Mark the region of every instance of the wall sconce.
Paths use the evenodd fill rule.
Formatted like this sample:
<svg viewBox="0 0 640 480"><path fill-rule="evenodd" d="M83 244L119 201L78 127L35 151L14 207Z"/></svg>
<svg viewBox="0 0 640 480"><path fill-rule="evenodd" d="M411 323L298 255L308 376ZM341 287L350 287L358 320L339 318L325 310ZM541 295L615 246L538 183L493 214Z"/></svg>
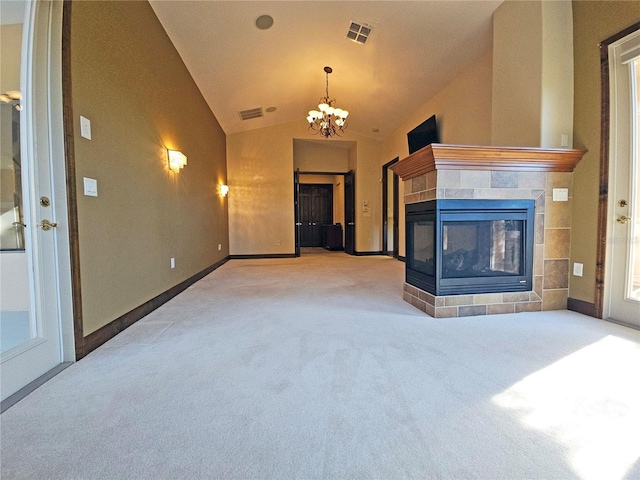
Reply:
<svg viewBox="0 0 640 480"><path fill-rule="evenodd" d="M167 149L169 167L173 172L178 173L187 163L187 158L182 152L175 150Z"/></svg>
<svg viewBox="0 0 640 480"><path fill-rule="evenodd" d="M222 197L226 197L229 191L229 186L225 184L221 184L220 187L220 194Z"/></svg>

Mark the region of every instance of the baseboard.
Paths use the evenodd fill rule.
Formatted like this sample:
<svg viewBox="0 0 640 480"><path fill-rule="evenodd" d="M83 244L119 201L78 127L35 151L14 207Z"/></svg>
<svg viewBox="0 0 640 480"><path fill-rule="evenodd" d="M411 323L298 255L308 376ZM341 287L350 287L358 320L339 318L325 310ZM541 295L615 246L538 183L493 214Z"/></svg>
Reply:
<svg viewBox="0 0 640 480"><path fill-rule="evenodd" d="M596 318L600 318L597 314L597 310L595 304L580 300L569 297L567 300L567 310L573 311Z"/></svg>
<svg viewBox="0 0 640 480"><path fill-rule="evenodd" d="M171 288L121 316L88 335L84 339L82 351L83 355L78 357L78 360L103 344L139 320L158 308L193 284L221 266L228 261L229 257L225 258L208 267Z"/></svg>
<svg viewBox="0 0 640 480"><path fill-rule="evenodd" d="M262 259L285 258L296 258L295 252L290 254L258 254L236 255L230 255L228 259Z"/></svg>
<svg viewBox="0 0 640 480"><path fill-rule="evenodd" d="M402 262L406 262L406 257L404 256L398 256L397 259Z"/></svg>
<svg viewBox="0 0 640 480"><path fill-rule="evenodd" d="M383 252L381 251L367 252L363 252L355 251L354 254L356 256L378 256L383 255Z"/></svg>

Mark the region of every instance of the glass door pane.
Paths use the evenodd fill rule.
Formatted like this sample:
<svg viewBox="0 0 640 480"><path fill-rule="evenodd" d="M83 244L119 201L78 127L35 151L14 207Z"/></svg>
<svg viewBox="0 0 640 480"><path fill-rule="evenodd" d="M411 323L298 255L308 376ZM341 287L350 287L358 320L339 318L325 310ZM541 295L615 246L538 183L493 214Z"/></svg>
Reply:
<svg viewBox="0 0 640 480"><path fill-rule="evenodd" d="M2 24L0 28L0 109L0 297L0 353L4 353L29 341L37 336L36 324L33 320L30 307L30 285L28 259L26 250L23 185L20 127L21 105L20 79L24 7L24 2L6 2L2 7Z"/></svg>

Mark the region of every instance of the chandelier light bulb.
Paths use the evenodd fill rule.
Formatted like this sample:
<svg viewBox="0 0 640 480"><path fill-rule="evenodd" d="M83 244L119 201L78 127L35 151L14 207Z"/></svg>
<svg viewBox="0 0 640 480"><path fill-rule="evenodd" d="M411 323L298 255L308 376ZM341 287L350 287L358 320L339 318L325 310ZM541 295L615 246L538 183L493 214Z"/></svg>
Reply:
<svg viewBox="0 0 640 480"><path fill-rule="evenodd" d="M326 84L325 97L321 98L318 105L318 111L310 110L307 119L309 126L309 130L311 134L319 134L324 138L329 138L333 136L341 136L347 127L346 118L349 112L340 108L335 107L335 99L331 99L328 90L328 76L332 71L331 67L325 66L324 70L326 74Z"/></svg>

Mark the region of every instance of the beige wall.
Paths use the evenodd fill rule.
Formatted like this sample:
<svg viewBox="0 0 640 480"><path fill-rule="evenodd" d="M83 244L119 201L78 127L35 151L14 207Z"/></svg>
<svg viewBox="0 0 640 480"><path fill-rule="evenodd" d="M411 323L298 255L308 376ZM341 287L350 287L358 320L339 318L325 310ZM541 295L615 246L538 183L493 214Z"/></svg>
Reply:
<svg viewBox="0 0 640 480"><path fill-rule="evenodd" d="M340 140L328 142L321 140L312 140L294 139L293 144L294 168L304 172L325 172L346 173L349 169L349 155L348 150L354 143Z"/></svg>
<svg viewBox="0 0 640 480"><path fill-rule="evenodd" d="M574 174L573 222L572 227L571 262L579 262L584 264L583 277L570 276L570 297L589 302L594 302L596 263L596 253L598 245L597 224L597 214L599 194L600 132L601 89L600 54L598 43L640 20L640 2L635 1L623 2L601 1L573 1L574 63L575 88L574 103L574 147L589 150L577 167Z"/></svg>
<svg viewBox="0 0 640 480"><path fill-rule="evenodd" d="M492 52L489 51L466 69L448 85L431 99L409 115L406 120L383 142L380 166L398 157L402 160L409 154L406 133L435 113L437 118L441 143L476 145L487 145L491 144L492 100ZM404 221L404 205L399 206L399 256L405 256ZM404 182L400 182L400 199L404 196Z"/></svg>
<svg viewBox="0 0 640 480"><path fill-rule="evenodd" d="M294 143L299 147L305 143L295 140L308 140L307 123L303 119L286 124L227 135L227 163L230 189L229 200L229 234L231 255L252 255L293 254L295 250L293 193ZM356 169L356 250L362 252L380 250L379 242L381 225L379 179L380 175L379 158L379 141L348 132L339 140L326 139L328 148L334 142L351 142L354 146L348 150L349 168ZM334 171L335 166L331 160L326 164L314 161L312 170L317 171ZM361 202L365 199L369 201L372 215L366 217L362 211Z"/></svg>
<svg viewBox="0 0 640 480"><path fill-rule="evenodd" d="M228 252L227 202L217 194L217 184L226 183L225 135L147 2L96 2L74 2L72 10L72 82L78 198L79 235L84 329L86 335L227 256ZM165 148L178 149L188 156L188 164L178 175L168 171ZM83 196L83 176L98 179L98 197ZM80 114L92 120L92 141L80 137L79 120ZM175 257L176 269L170 269L170 257Z"/></svg>

